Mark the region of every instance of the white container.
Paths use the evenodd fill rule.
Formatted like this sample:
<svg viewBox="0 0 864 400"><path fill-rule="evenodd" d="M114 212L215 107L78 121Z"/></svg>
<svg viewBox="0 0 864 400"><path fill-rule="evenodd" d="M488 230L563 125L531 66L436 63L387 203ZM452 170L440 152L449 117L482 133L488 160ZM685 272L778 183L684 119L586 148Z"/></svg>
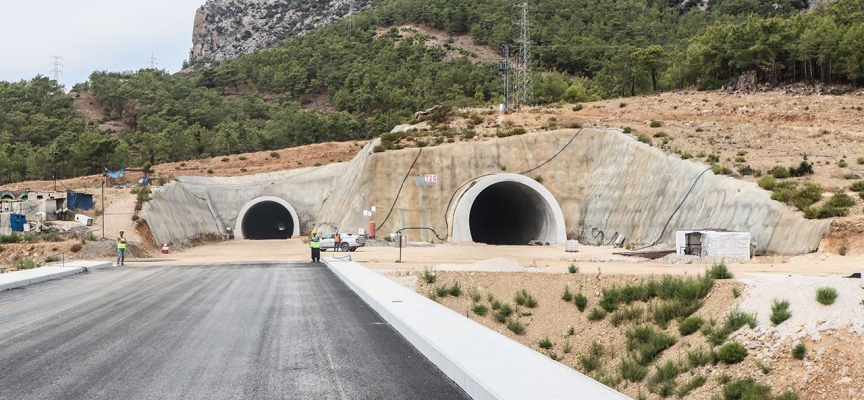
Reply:
<svg viewBox="0 0 864 400"><path fill-rule="evenodd" d="M75 221L83 225L88 226L92 226L93 220L94 219L90 217L83 214L76 214L75 217Z"/></svg>
<svg viewBox="0 0 864 400"><path fill-rule="evenodd" d="M577 240L567 240L565 243L565 252L578 252L578 246L579 244Z"/></svg>

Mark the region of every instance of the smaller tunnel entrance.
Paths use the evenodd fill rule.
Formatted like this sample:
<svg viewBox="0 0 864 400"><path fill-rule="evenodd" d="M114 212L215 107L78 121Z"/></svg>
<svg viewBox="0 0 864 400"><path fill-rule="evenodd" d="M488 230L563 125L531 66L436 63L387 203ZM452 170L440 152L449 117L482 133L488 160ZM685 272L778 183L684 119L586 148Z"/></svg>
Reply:
<svg viewBox="0 0 864 400"><path fill-rule="evenodd" d="M528 244L532 240L540 240L542 225L546 222L545 207L545 201L539 194L528 187L517 182L502 182L491 185L478 195L471 208L469 223L472 237L475 242L497 245L521 245Z"/></svg>
<svg viewBox="0 0 864 400"><path fill-rule="evenodd" d="M282 205L275 202L265 201L253 205L247 212L242 222L241 227L244 238L252 240L287 239L292 236L293 228L293 219L289 211Z"/></svg>
<svg viewBox="0 0 864 400"><path fill-rule="evenodd" d="M281 198L269 196L264 196L247 203L239 213L237 219L234 234L237 239L262 240L287 239L299 235L299 222L292 206Z"/></svg>

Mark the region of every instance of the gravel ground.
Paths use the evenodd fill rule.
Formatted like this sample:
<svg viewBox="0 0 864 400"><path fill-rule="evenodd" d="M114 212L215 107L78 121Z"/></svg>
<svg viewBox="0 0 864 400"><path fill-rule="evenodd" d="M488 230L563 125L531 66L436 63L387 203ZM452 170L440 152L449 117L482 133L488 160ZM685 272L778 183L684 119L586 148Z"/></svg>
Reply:
<svg viewBox="0 0 864 400"><path fill-rule="evenodd" d="M749 286L741 298L739 305L743 311L756 312L760 327L768 327L772 325L769 319L771 312L771 306L774 299L789 300L792 317L774 328L781 338L791 337L799 339L808 336L818 340L820 333L827 330L848 327L851 332L859 334L864 333L864 319L861 314L864 309L864 290L861 286L861 280L846 278L838 275L824 276L800 276L763 274L739 280ZM838 296L834 304L826 306L816 302L816 289L821 287L831 287L837 290Z"/></svg>

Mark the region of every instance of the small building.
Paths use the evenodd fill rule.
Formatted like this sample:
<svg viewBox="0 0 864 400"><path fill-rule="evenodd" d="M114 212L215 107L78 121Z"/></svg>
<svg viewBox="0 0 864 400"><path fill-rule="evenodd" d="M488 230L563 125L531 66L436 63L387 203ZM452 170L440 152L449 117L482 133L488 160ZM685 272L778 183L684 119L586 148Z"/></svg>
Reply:
<svg viewBox="0 0 864 400"><path fill-rule="evenodd" d="M749 260L751 256L751 234L748 232L738 232L713 229L699 229L695 230L685 230L676 232L676 249L678 255L693 255L701 257L708 257L724 259L730 259Z"/></svg>
<svg viewBox="0 0 864 400"><path fill-rule="evenodd" d="M68 191L66 195L66 208L70 210L91 210L94 208L94 204L93 195L91 194L69 191Z"/></svg>

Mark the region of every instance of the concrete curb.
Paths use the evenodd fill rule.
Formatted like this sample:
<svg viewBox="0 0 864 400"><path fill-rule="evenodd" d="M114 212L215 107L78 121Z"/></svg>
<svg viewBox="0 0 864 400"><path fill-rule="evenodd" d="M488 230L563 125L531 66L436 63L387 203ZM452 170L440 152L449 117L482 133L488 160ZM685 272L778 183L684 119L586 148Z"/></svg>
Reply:
<svg viewBox="0 0 864 400"><path fill-rule="evenodd" d="M47 266L29 270L12 272L0 275L0 292L7 290L15 289L42 282L62 278L83 272L96 270L111 266L112 262L96 262L79 261L67 263L63 266Z"/></svg>
<svg viewBox="0 0 864 400"><path fill-rule="evenodd" d="M334 260L324 260L327 267L417 349L475 400L558 399L584 398L589 399L628 399L628 397L539 353L374 272L357 263Z"/></svg>

